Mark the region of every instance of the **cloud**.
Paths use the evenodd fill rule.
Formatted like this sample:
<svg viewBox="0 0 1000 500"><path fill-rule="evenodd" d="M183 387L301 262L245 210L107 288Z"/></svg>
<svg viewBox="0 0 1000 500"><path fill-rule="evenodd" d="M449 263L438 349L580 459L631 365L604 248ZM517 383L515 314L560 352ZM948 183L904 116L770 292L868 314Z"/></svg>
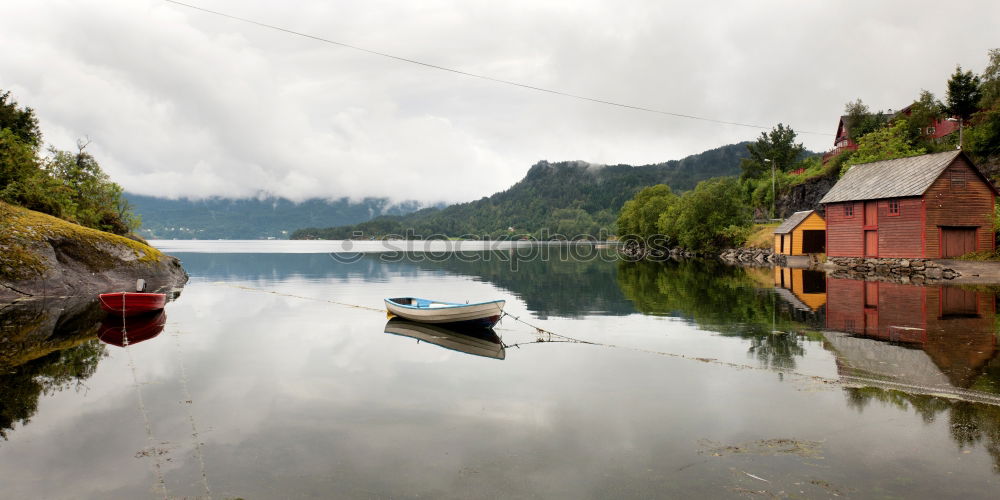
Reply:
<svg viewBox="0 0 1000 500"><path fill-rule="evenodd" d="M251 196L267 193L291 198L387 196L396 200L465 201L493 193L515 183L536 160L581 160L597 163L656 163L757 136L760 130L638 112L521 89L390 60L214 16L155 0L12 0L0 21L0 88L13 90L18 100L37 109L47 141L65 150L83 135L92 138L91 149L114 179L133 192L165 196ZM400 56L561 91L687 114L769 126L782 122L798 130L832 133L844 103L860 96L874 108L902 108L924 88L940 94L955 64L981 71L1000 7L993 2L968 2L940 10L931 2L843 2L828 4L777 1L698 4L650 1L475 2L301 1L288 8L264 1L190 0L197 5ZM810 149L825 150L833 140L830 136L801 134Z"/></svg>

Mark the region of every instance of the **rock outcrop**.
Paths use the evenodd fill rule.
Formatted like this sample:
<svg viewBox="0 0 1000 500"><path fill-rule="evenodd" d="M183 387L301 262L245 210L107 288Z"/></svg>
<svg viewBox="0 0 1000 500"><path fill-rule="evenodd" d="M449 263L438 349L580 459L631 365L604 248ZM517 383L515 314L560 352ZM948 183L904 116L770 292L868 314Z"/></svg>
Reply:
<svg viewBox="0 0 1000 500"><path fill-rule="evenodd" d="M819 201L833 186L839 180L835 177L819 176L808 180L801 184L792 187L787 194L779 196L776 202L776 212L780 218L786 218L797 211L814 210L820 208Z"/></svg>
<svg viewBox="0 0 1000 500"><path fill-rule="evenodd" d="M183 285L188 279L178 259L167 255L139 241L87 228L50 216L0 202L0 305L28 297L89 296L106 292L133 290L136 279L143 278L147 283L147 291L166 291Z"/></svg>

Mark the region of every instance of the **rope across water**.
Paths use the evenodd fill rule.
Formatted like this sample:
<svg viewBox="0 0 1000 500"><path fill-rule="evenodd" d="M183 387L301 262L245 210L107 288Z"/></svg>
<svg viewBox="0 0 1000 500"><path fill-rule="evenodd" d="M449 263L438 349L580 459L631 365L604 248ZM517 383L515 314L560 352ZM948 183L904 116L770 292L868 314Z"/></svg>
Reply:
<svg viewBox="0 0 1000 500"><path fill-rule="evenodd" d="M504 344L505 348L542 343L574 343L633 351L647 354L651 354L744 370L767 371L824 384L845 387L872 387L903 392L936 396L951 399L1000 406L1000 396L957 388L928 386L898 382L860 376L840 376L836 378L819 375L814 375L788 370L724 361L713 358L693 356L682 354L580 339L560 334L530 323L500 309L501 318L508 317L531 328L538 334L544 335L548 338L512 344ZM354 308L382 312L384 309L317 298L302 296L258 288L222 283L215 284L245 290L329 303Z"/></svg>
<svg viewBox="0 0 1000 500"><path fill-rule="evenodd" d="M126 300L127 292L122 292L122 301L121 305L123 346L126 353L132 377L132 381L137 397L137 406L143 418L148 447L144 451L146 456L151 456L153 460L155 480L154 489L160 493L164 499L169 498L164 477L162 460L153 434L150 420L145 405L140 385L138 381L136 366L130 348L127 331ZM100 297L101 302L105 300Z"/></svg>

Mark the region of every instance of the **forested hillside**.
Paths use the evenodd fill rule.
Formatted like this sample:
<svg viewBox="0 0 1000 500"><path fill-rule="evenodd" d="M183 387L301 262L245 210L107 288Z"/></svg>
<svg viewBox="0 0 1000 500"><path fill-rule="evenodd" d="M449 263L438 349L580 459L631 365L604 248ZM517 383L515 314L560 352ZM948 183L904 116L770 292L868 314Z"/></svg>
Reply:
<svg viewBox="0 0 1000 500"><path fill-rule="evenodd" d="M411 238L424 238L432 236L485 236L498 237L516 235L550 236L557 233L569 237L613 232L613 224L622 205L644 187L659 184L667 184L677 191L691 190L699 181L714 177L739 175L740 161L747 156L746 142L721 147L679 160L645 166L615 165L596 165L583 162L540 162L532 166L525 177L509 189L476 201L452 205L444 208L430 208L402 216L383 216L359 224L323 228L311 227L293 232L292 239L314 239L379 238L394 235Z"/></svg>
<svg viewBox="0 0 1000 500"><path fill-rule="evenodd" d="M125 194L134 211L142 217L142 228L138 231L143 237L151 239L242 239L287 238L294 228L312 224L350 224L364 221L383 214L402 214L410 212L418 208L414 202L391 205L388 200L372 198L352 203L348 199L330 200L312 199L297 204L285 198L243 199L211 198L200 200L179 199L175 200L131 194Z"/></svg>

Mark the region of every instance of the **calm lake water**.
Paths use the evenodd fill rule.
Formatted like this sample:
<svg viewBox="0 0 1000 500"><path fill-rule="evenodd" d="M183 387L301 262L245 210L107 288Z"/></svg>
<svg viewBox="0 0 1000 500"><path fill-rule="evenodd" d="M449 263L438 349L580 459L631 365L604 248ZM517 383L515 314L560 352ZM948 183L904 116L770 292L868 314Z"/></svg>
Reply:
<svg viewBox="0 0 1000 500"><path fill-rule="evenodd" d="M712 262L632 263L616 261L609 250L581 247L515 245L493 251L442 243L421 253L379 252L381 243L313 242L162 242L155 244L181 258L192 279L162 317L128 326L133 342L126 348L92 303L1 310L0 356L0 496L7 498L600 498L709 497L996 498L1000 486L1000 363L997 359L996 292L991 289L934 288L837 280L799 270L734 268ZM382 298L408 295L465 301L507 299L507 312L554 335L506 317L495 331L503 343L388 326Z"/></svg>

